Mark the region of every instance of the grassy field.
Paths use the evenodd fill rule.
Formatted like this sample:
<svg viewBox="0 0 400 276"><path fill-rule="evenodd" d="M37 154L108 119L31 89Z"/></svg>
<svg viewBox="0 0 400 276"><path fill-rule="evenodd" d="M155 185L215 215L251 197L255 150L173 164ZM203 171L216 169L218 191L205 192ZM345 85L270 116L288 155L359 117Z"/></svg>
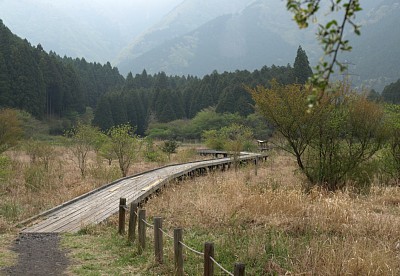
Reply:
<svg viewBox="0 0 400 276"><path fill-rule="evenodd" d="M269 161L254 176L254 169L250 167L234 172L217 173L180 183L175 183L149 200L145 205L150 223L153 216L161 216L164 220L164 227L171 235L175 227L184 228L184 242L198 250L202 251L204 242L214 242L216 259L226 268L232 271L234 262L245 262L247 275L400 275L399 257L400 243L400 218L399 214L400 190L396 187L374 187L369 195L362 196L345 191L332 193L313 189L308 195L302 192L302 178L295 173L294 161L290 157L277 155ZM152 229L147 229L148 245L143 255L138 255L136 245L130 246L124 237L118 236L116 218L112 218L105 225L89 228L76 235L67 235L64 240L64 246L72 249L70 256L76 263L71 269L71 274L86 275L171 275L174 269L172 241L164 237L164 264L158 265L154 262L152 241L153 237ZM185 254L185 274L190 275L202 275L202 259L186 249ZM81 240L88 241L87 246L79 246Z"/></svg>
<svg viewBox="0 0 400 276"><path fill-rule="evenodd" d="M316 188L306 195L303 191L303 179L296 171L294 159L275 152L268 162L264 163L255 177L253 166L237 171L218 172L190 180L170 184L165 190L149 199L144 205L150 223L155 215L163 217L163 227L170 235L177 226L184 229L184 242L202 252L204 242L213 242L215 246L215 258L226 268L232 271L235 262L245 262L247 275L400 275L400 211L400 188L374 186L368 195L361 195L346 191L331 193ZM69 250L69 255L73 263L69 270L70 275L172 275L173 269L173 242L164 236L164 262L161 266L154 262L152 242L153 238L152 229L147 230L148 243L145 251L139 256L136 244L130 245L125 237L117 235L117 218L113 217L100 225L87 227L76 234L62 236L62 245ZM61 193L36 204L42 208L64 201L78 193L100 185L92 176L81 180L74 171L64 173L63 187L53 188ZM202 275L202 258L185 249L185 274L190 275ZM0 254L9 264L14 258L6 249L16 230L10 230L11 223L3 216L3 233L7 233L7 238L0 239ZM14 200L24 200L32 205L37 194L28 195L29 188L20 187ZM159 164L142 165L133 168L144 170ZM65 157L66 164L63 168L73 168L72 163ZM25 157L19 153L13 157L23 161ZM2 199L13 201L2 193ZM38 211L22 206L32 213ZM28 215L19 215L14 221ZM216 275L222 275L216 267ZM94 157L91 164L97 164Z"/></svg>

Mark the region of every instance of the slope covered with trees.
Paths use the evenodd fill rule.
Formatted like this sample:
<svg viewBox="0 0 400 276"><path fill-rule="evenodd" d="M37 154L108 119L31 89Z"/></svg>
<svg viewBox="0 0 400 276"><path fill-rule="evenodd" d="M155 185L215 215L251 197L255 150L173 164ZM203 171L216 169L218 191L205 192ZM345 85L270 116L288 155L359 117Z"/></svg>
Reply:
<svg viewBox="0 0 400 276"><path fill-rule="evenodd" d="M396 104L400 104L400 79L397 81L386 86L382 92L381 96L384 101L390 103Z"/></svg>
<svg viewBox="0 0 400 276"><path fill-rule="evenodd" d="M123 78L116 68L112 68L110 64L102 65L95 63L88 63L83 59L61 58L52 52L48 53L44 51L40 44L36 47L31 46L27 40L23 40L11 32L0 20L0 107L9 107L24 110L41 119L52 117L58 118L83 113L86 106L96 107L98 97L113 87L123 82Z"/></svg>
<svg viewBox="0 0 400 276"><path fill-rule="evenodd" d="M274 79L283 84L302 82L312 73L305 53L299 46L294 68L289 63L285 66L265 66L252 72L245 70L219 73L215 71L201 78L193 76L168 76L163 72L151 75L144 70L141 74L128 74L126 78L120 75L117 68L113 68L110 64L90 63L83 59L62 58L53 52L48 53L43 50L40 44L36 47L31 46L29 42L14 35L2 22L0 28L0 107L6 107L20 109L28 112L39 119L60 119L65 120L51 133L61 133L64 129L72 127L90 106L94 111L93 124L106 131L113 126L129 123L140 136L144 134L150 123L165 123L182 119L192 119L202 110L211 107L219 114L230 113L245 117L254 113L254 103L246 88L258 85L268 86L270 80ZM300 77L299 72L307 73Z"/></svg>
<svg viewBox="0 0 400 276"><path fill-rule="evenodd" d="M254 87L258 85L269 86L270 80L274 79L283 84L289 84L304 80L312 74L305 52L299 48L300 57L296 57L296 70L291 65L283 66L265 66L252 72L245 70L240 71L219 73L215 71L201 78L190 76L168 76L163 72L150 76L145 70L140 74L134 76L130 73L122 87L104 95L100 99L95 111L94 124L105 130L111 126L126 123L136 126L138 134L143 134L150 123L166 123L181 119L192 119L201 111L212 106L218 114L228 113L237 114L244 117L254 113L254 102L245 87ZM301 71L309 75L298 76L295 70Z"/></svg>

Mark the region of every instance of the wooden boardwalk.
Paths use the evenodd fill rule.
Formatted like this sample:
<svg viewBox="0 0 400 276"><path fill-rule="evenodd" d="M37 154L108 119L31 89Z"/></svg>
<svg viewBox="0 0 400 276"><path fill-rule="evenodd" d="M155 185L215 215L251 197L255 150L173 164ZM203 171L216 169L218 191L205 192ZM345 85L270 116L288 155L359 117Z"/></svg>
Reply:
<svg viewBox="0 0 400 276"><path fill-rule="evenodd" d="M76 232L87 225L100 223L112 215L118 212L119 208L119 198L126 198L128 204L134 201L140 202L157 190L172 180L187 176L193 176L196 174L202 174L210 170L219 169L223 170L233 162L230 158L216 159L168 166L118 180L47 211L35 217L28 220L22 224L29 225L20 232L25 233L49 233ZM266 158L265 155L247 153L240 157L242 162L253 162L259 158Z"/></svg>

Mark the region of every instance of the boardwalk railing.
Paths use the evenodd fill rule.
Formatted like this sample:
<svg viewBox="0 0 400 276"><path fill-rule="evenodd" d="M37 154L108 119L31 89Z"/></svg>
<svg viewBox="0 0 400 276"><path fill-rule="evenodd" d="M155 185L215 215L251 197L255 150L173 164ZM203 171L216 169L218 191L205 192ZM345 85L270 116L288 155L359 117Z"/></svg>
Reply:
<svg viewBox="0 0 400 276"><path fill-rule="evenodd" d="M172 236L162 228L163 220L161 217L157 216L153 218L153 224L147 222L146 217L146 210L137 207L139 206L137 202L133 202L130 206L130 211L128 237L129 242L135 242L135 234L136 222L138 222L138 242L137 240L138 253L141 254L146 247L146 228L149 227L154 229L154 256L157 263L162 264L164 255L163 242L164 236L172 240L174 245L174 257L175 275L180 276L184 275L184 263L183 248L185 248L191 252L203 258L204 275L209 276L214 275L214 265L216 266L227 275L236 276L241 276L245 275L245 265L241 263L235 263L233 269L233 273L221 265L214 257L214 244L210 242L205 242L203 251L199 251L189 246L183 242L183 229L179 228L175 228ZM124 205L127 200L121 197L120 202L119 225L118 230L121 235L125 234L125 224L126 206Z"/></svg>
<svg viewBox="0 0 400 276"><path fill-rule="evenodd" d="M241 276L245 275L245 265L242 263L235 263L233 267L233 273L221 265L214 257L214 244L210 242L205 242L203 251L199 251L189 246L183 242L183 230L179 228L174 229L172 236L162 228L163 220L161 217L157 216L153 218L153 224L148 223L146 220L146 210L139 208L138 200L130 203L130 210L128 236L128 240L132 243L135 241L136 225L137 224L138 239L137 244L139 254L141 254L146 247L146 228L149 227L154 229L154 256L157 263L163 263L164 250L163 247L163 240L164 236L172 240L174 245L174 255L175 275L179 276L184 275L184 263L183 248L185 248L191 252L203 258L204 275L210 276L214 275L214 265L216 266L227 275L236 276ZM127 208L125 198L120 198L119 221L118 231L121 235L125 234L125 219ZM257 175L258 159L266 160L266 155L262 155L253 159L255 167L255 174ZM230 163L223 163L215 166L224 171L226 166L230 167ZM194 176L196 174L203 174L202 168L198 168L201 170L196 173L193 169L193 175L189 174L187 175ZM249 160L239 160L246 162ZM211 152L211 154L215 154L215 152ZM210 152L205 153L210 155Z"/></svg>

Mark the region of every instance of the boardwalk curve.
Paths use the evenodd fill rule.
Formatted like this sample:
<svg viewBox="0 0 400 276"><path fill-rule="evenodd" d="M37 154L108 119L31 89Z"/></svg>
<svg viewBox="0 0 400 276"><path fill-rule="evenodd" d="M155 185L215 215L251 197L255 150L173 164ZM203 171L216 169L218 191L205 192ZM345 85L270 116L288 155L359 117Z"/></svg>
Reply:
<svg viewBox="0 0 400 276"><path fill-rule="evenodd" d="M140 202L170 181L188 175L192 175L217 168L223 169L228 166L233 162L231 158L220 158L211 160L194 162L167 166L139 174L117 180L100 188L85 194L27 220L20 224L27 225L21 232L24 233L51 233L76 232L87 225L100 223L112 215L118 212L119 208L119 200L121 197L126 198L128 204L134 201ZM239 159L243 162L253 161L259 158L266 158L265 154L243 153Z"/></svg>

